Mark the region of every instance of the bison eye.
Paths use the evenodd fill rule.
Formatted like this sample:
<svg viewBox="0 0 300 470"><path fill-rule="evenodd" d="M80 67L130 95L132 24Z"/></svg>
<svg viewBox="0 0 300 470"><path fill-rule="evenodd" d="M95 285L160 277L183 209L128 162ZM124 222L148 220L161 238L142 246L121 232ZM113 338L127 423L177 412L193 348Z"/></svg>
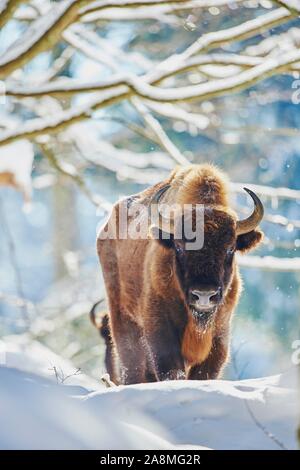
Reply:
<svg viewBox="0 0 300 470"><path fill-rule="evenodd" d="M230 263L230 265L233 259L233 256L235 251L234 248L231 248L226 250L226 263Z"/></svg>
<svg viewBox="0 0 300 470"><path fill-rule="evenodd" d="M182 255L184 251L183 247L177 245L176 247L175 245L175 250L178 255Z"/></svg>

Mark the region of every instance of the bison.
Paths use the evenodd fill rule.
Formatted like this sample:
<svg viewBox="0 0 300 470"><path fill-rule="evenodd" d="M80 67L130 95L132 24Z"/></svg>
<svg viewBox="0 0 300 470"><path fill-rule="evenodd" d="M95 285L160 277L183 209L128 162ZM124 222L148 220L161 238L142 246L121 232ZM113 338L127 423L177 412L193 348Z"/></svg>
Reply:
<svg viewBox="0 0 300 470"><path fill-rule="evenodd" d="M211 164L177 167L167 179L137 194L121 200L114 206L109 220L100 231L97 238L97 249L103 272L108 301L109 312L102 315L102 322L99 329L106 342L106 366L112 381L117 384L128 384L175 379L214 379L218 377L228 357L231 318L241 293L241 280L235 256L236 252L246 252L259 244L263 235L257 226L262 219L264 210L261 201L251 190L244 188L254 201L254 210L248 218L239 221L229 206L227 177ZM199 250L188 250L185 235L175 236L174 225L185 222L174 214L167 219L161 214L160 207L161 202L176 202L180 207L188 204L194 207L202 204L204 217L204 244ZM156 213L156 223L150 227L148 238L119 237L120 208L133 209L139 203ZM107 229L113 219L116 228L114 237L107 237ZM149 217L147 211L128 218L139 218L139 223Z"/></svg>

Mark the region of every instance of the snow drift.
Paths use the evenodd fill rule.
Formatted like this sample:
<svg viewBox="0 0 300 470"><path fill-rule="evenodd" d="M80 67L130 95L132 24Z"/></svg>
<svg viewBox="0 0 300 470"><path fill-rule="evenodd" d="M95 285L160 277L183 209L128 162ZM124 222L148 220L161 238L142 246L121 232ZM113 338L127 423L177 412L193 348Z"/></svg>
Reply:
<svg viewBox="0 0 300 470"><path fill-rule="evenodd" d="M172 449L176 448L197 449L293 449L297 448L296 433L298 405L294 370L281 375L264 378L236 381L177 381L106 388L83 376L70 373L70 365L39 344L14 345L10 342L7 347L7 365L13 360L14 367L0 367L0 421L0 449ZM53 373L53 364L60 362L60 370L66 367L63 383L56 383L57 378ZM35 359L38 350L39 360Z"/></svg>

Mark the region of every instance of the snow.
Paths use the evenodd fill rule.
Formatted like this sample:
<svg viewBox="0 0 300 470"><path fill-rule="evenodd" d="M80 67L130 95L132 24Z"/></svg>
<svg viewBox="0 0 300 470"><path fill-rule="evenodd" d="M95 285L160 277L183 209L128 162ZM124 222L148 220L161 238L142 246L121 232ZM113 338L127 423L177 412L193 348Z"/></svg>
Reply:
<svg viewBox="0 0 300 470"><path fill-rule="evenodd" d="M5 363L7 367L20 370L31 373L32 372L55 382L57 382L54 367L57 372L59 382L68 377L64 382L69 385L81 385L90 390L95 390L100 386L93 379L82 374L75 375L76 369L71 362L59 356L38 341L32 339L25 334L23 335L16 335L6 336L4 340L0 340L0 365ZM5 356L5 361L3 359Z"/></svg>
<svg viewBox="0 0 300 470"><path fill-rule="evenodd" d="M295 368L284 374L271 377L236 381L172 381L105 388L84 376L85 385L80 381L80 375L75 375L72 382L56 383L49 369L58 363L66 375L71 365L37 342L17 342L15 336L2 340L2 362L7 364L0 368L0 414L1 418L0 449L207 449L261 449L296 448L297 400Z"/></svg>
<svg viewBox="0 0 300 470"><path fill-rule="evenodd" d="M0 185L1 183L1 173L11 175L10 183L22 191L26 200L29 200L31 195L31 176L34 154L33 145L28 141L23 139L10 144L0 147Z"/></svg>

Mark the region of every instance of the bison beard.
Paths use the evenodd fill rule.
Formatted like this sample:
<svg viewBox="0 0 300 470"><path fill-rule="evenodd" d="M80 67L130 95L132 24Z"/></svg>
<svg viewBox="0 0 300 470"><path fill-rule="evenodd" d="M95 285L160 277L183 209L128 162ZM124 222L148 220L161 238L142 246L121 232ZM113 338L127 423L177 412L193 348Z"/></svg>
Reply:
<svg viewBox="0 0 300 470"><path fill-rule="evenodd" d="M128 384L173 379L213 379L218 377L227 360L231 318L240 294L241 282L235 258L235 251L245 252L255 247L262 240L262 232L256 228L263 215L263 207L257 196L247 189L255 204L253 214L246 220L238 221L234 212L229 208L227 182L224 174L211 165L192 165L176 168L166 180L134 196L121 201L115 205L111 215L117 224L120 205L133 206L137 203L148 207L162 201L180 204L204 204L204 246L199 250L185 250L186 240L177 238L172 234L165 240L163 222L152 227L148 239L105 239L100 235L108 228L106 223L97 239L98 253L103 272L108 299L109 311L103 318L103 325L98 328L107 343L106 366L112 380L117 384Z"/></svg>

